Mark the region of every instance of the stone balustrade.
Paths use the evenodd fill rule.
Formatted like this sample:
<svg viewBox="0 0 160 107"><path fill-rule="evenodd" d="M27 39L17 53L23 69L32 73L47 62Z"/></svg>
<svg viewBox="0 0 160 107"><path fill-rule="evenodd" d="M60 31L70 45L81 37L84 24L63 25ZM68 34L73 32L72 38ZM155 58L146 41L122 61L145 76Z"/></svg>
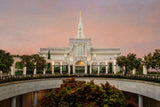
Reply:
<svg viewBox="0 0 160 107"><path fill-rule="evenodd" d="M12 98L12 107L15 107L16 103L15 95L16 96L31 92L34 92L34 107L35 107L37 102L36 103L37 94L36 92L40 90L51 89L60 87L60 84L61 86L63 80L67 78L63 78L57 78L39 79L33 80L19 81L7 83L0 84L0 101L1 101L8 98ZM80 80L88 82L89 81L94 80L95 84L101 85L99 84L104 83L108 82L112 85L121 90L124 91L137 94L139 95L139 107L143 107L143 96L145 96L151 98L155 100L160 101L160 85L159 83L155 83L140 81L136 80L120 79L103 78L89 77L76 77L76 80Z"/></svg>

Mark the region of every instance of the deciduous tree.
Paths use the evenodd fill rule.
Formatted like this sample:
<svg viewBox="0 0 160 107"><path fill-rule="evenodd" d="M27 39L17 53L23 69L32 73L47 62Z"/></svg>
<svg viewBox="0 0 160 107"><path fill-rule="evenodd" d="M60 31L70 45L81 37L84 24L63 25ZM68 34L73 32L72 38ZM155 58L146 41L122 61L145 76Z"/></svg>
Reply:
<svg viewBox="0 0 160 107"><path fill-rule="evenodd" d="M147 69L151 68L157 70L155 71L160 72L160 51L159 50L155 50L155 52L151 53L147 54L149 55L144 56L144 60L143 61L144 65L146 65Z"/></svg>
<svg viewBox="0 0 160 107"><path fill-rule="evenodd" d="M14 61L12 56L11 56L9 52L5 52L4 50L0 50L0 71L2 71L4 73L8 73L10 71L10 67L11 67Z"/></svg>
<svg viewBox="0 0 160 107"><path fill-rule="evenodd" d="M132 71L133 69L137 69L136 70L140 67L141 63L141 58L137 58L136 54L132 53L130 53L126 56L121 56L117 57L117 65L121 67L121 69L125 68L124 73L125 71L124 75L125 74L129 71Z"/></svg>
<svg viewBox="0 0 160 107"><path fill-rule="evenodd" d="M116 88L111 86L109 83L103 84L101 86L97 85L92 81L91 81L87 83L84 81L77 81L73 78L65 80L64 79L63 83L60 88L56 89L52 92L48 96L43 99L42 100L41 106L44 107L124 107L126 103L124 95L121 91Z"/></svg>

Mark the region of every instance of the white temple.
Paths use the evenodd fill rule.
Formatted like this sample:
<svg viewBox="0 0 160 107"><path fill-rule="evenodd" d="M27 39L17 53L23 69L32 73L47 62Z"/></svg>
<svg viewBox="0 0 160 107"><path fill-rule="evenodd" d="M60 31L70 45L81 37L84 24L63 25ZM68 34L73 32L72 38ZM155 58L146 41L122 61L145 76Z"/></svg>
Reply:
<svg viewBox="0 0 160 107"><path fill-rule="evenodd" d="M52 73L55 73L55 67L59 66L59 73L63 74L63 71L67 71L67 73L72 74L79 73L86 74L99 73L97 74L106 73L107 75L109 68L109 64L112 68L113 73L115 73L117 72L119 68L116 64L116 59L120 54L120 49L118 48L92 48L91 45L91 39L89 38L85 38L84 34L83 33L83 25L82 23L81 12L80 15L78 27L78 32L75 38L71 38L69 43L69 47L57 47L41 48L39 54L47 60L47 62L52 64ZM48 55L50 55L50 59L48 59Z"/></svg>

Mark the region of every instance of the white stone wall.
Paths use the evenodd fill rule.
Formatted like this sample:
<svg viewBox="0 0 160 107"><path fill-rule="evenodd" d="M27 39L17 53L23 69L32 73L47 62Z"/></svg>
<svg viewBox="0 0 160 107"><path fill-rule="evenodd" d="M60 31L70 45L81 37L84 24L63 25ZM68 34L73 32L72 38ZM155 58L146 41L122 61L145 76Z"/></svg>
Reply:
<svg viewBox="0 0 160 107"><path fill-rule="evenodd" d="M64 60L64 55L51 55L51 59L56 60Z"/></svg>
<svg viewBox="0 0 160 107"><path fill-rule="evenodd" d="M96 55L96 60L114 60L114 58L115 60L114 55L105 55L101 54L103 55L97 54ZM91 56L94 57L94 55Z"/></svg>
<svg viewBox="0 0 160 107"><path fill-rule="evenodd" d="M78 56L82 57L80 56L86 57L90 55L90 39L70 39L70 44L71 48L70 46L70 51L69 55L73 57L78 57ZM82 49L83 53L81 56L79 53L80 46Z"/></svg>
<svg viewBox="0 0 160 107"><path fill-rule="evenodd" d="M51 56L51 60L55 61L56 60L62 61L66 61L71 64L75 64L76 62L80 60L85 62L85 64L88 64L92 62L111 62L113 63L116 58L116 57L120 55L120 49L116 48L91 48L91 39L81 38L82 39L75 38L71 39L70 40L70 47L68 48L55 48L57 47L49 48L43 48L40 50L40 54L41 56L45 56L47 60L48 54L48 50L52 50L50 52ZM81 46L83 53L82 55L78 53Z"/></svg>
<svg viewBox="0 0 160 107"><path fill-rule="evenodd" d="M8 83L0 84L0 101L4 100L5 99L13 97L19 95L23 94L40 90L51 89L60 87L61 83L62 85L62 80L67 79L65 78L52 78L54 79L49 79L33 80L12 82ZM160 86L158 83L154 83L142 81L135 80L119 79L100 78L91 78L87 77L85 78L75 78L78 80L89 81L94 80L95 83L100 85L102 83L106 83L106 81L118 88L118 89L129 92L142 95L156 100L159 101L160 101Z"/></svg>

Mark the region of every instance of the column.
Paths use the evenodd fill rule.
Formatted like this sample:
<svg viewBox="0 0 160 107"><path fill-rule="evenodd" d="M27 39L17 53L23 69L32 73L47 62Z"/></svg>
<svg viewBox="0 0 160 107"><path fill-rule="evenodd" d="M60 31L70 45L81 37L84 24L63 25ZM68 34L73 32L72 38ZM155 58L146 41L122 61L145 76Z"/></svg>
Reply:
<svg viewBox="0 0 160 107"><path fill-rule="evenodd" d="M73 74L75 74L75 64L73 64Z"/></svg>
<svg viewBox="0 0 160 107"><path fill-rule="evenodd" d="M43 69L43 73L45 76L46 72L46 68Z"/></svg>
<svg viewBox="0 0 160 107"><path fill-rule="evenodd" d="M138 95L138 107L143 107L143 96L142 95Z"/></svg>
<svg viewBox="0 0 160 107"><path fill-rule="evenodd" d="M53 60L51 63L51 71L52 73L50 74L54 74L54 66L55 64Z"/></svg>
<svg viewBox="0 0 160 107"><path fill-rule="evenodd" d="M87 74L87 64L85 64L85 74Z"/></svg>
<svg viewBox="0 0 160 107"><path fill-rule="evenodd" d="M125 66L123 66L123 76L125 74L126 70Z"/></svg>
<svg viewBox="0 0 160 107"><path fill-rule="evenodd" d="M62 62L60 62L60 74L62 74Z"/></svg>
<svg viewBox="0 0 160 107"><path fill-rule="evenodd" d="M37 91L33 92L33 107L36 107L37 103Z"/></svg>
<svg viewBox="0 0 160 107"><path fill-rule="evenodd" d="M15 65L12 65L11 68L11 75L14 76L15 74Z"/></svg>
<svg viewBox="0 0 160 107"><path fill-rule="evenodd" d="M106 74L108 74L108 63L106 61Z"/></svg>
<svg viewBox="0 0 160 107"><path fill-rule="evenodd" d="M92 74L92 62L90 65L90 74Z"/></svg>
<svg viewBox="0 0 160 107"><path fill-rule="evenodd" d="M15 96L11 98L11 107L16 107L16 96Z"/></svg>
<svg viewBox="0 0 160 107"><path fill-rule="evenodd" d="M100 73L100 66L98 62L98 76Z"/></svg>
<svg viewBox="0 0 160 107"><path fill-rule="evenodd" d="M27 75L26 74L27 69L25 65L23 68L23 75Z"/></svg>
<svg viewBox="0 0 160 107"><path fill-rule="evenodd" d="M35 76L37 72L36 68L36 64L37 64L35 61L34 66L35 66L34 70L34 74Z"/></svg>
<svg viewBox="0 0 160 107"><path fill-rule="evenodd" d="M147 75L147 70L146 65L143 65L143 74L146 75Z"/></svg>
<svg viewBox="0 0 160 107"><path fill-rule="evenodd" d="M36 67L35 65L34 71L34 75L36 75L37 69L36 71Z"/></svg>
<svg viewBox="0 0 160 107"><path fill-rule="evenodd" d="M3 73L4 72L0 71L0 78L2 78Z"/></svg>
<svg viewBox="0 0 160 107"><path fill-rule="evenodd" d="M114 60L113 65L113 69L115 75L117 73L116 68L116 60Z"/></svg>
<svg viewBox="0 0 160 107"><path fill-rule="evenodd" d="M146 75L147 75L147 68L145 64L143 64L143 74ZM144 58L141 60L144 61Z"/></svg>
<svg viewBox="0 0 160 107"><path fill-rule="evenodd" d="M68 74L70 74L70 64L68 64Z"/></svg>
<svg viewBox="0 0 160 107"><path fill-rule="evenodd" d="M51 64L52 74L54 74L54 64Z"/></svg>
<svg viewBox="0 0 160 107"><path fill-rule="evenodd" d="M136 71L135 67L132 71L133 75L137 74L136 73Z"/></svg>
<svg viewBox="0 0 160 107"><path fill-rule="evenodd" d="M116 71L116 66L115 64L113 68L114 70L114 74L118 73Z"/></svg>

